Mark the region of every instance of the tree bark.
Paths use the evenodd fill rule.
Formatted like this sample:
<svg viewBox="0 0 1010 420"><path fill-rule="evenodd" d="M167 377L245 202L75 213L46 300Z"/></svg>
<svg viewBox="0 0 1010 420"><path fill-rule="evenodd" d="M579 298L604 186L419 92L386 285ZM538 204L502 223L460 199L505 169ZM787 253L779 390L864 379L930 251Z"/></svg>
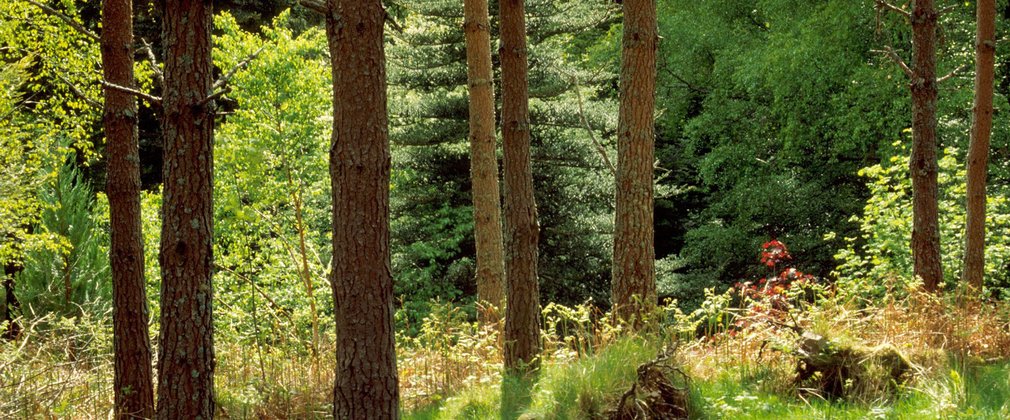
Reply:
<svg viewBox="0 0 1010 420"><path fill-rule="evenodd" d="M504 302L504 255L500 197L496 148L495 105L490 40L489 8L487 0L464 0L464 27L467 57L469 97L469 121L471 156L471 173L474 213L477 266L476 278L478 298L501 309ZM498 319L487 319L492 322Z"/></svg>
<svg viewBox="0 0 1010 420"><path fill-rule="evenodd" d="M619 120L618 125L618 152L612 295L613 304L620 319L633 322L634 326L641 326L642 317L656 305L655 258L653 216L654 115L656 80L656 57L658 45L657 17L655 0L624 0L624 23Z"/></svg>
<svg viewBox="0 0 1010 420"><path fill-rule="evenodd" d="M977 31L975 87L975 98L967 167L967 197L966 242L963 280L978 291L983 287L984 266L987 169L992 124L995 53L995 25L996 7L995 0L979 0L977 4Z"/></svg>
<svg viewBox="0 0 1010 420"><path fill-rule="evenodd" d="M108 170L106 190L110 208L110 261L113 291L115 418L153 418L155 411L153 395L152 362L148 324L149 316L146 296L144 270L144 248L142 230L140 194L141 190L136 100L131 94L111 89L105 89L103 125L107 142ZM104 80L121 86L134 87L133 27L132 0L103 0L102 5L102 31L100 40Z"/></svg>
<svg viewBox="0 0 1010 420"><path fill-rule="evenodd" d="M539 227L533 186L530 151L530 125L528 107L527 40L525 30L525 0L501 0L499 4L501 32L500 54L502 79L502 125L504 157L504 191L506 295L505 350L505 368L514 373L536 370L539 361L540 345L540 314L537 269Z"/></svg>
<svg viewBox="0 0 1010 420"><path fill-rule="evenodd" d="M917 0L912 3L911 18L914 52L913 69L914 75L910 85L912 100L913 123L913 143L910 162L913 192L913 226L911 244L914 262L914 274L923 280L926 291L937 291L943 277L940 256L940 241L938 229L937 145L936 134L937 119L936 115L937 101L936 53L935 43L938 13L932 0Z"/></svg>
<svg viewBox="0 0 1010 420"><path fill-rule="evenodd" d="M213 384L214 364L212 309L212 242L213 228L212 183L214 102L205 100L211 93L213 81L211 54L212 4L209 0L165 0L163 4L163 34L165 77L163 99L164 175L160 259L162 276L157 417L161 419L190 418L213 418L215 408Z"/></svg>
<svg viewBox="0 0 1010 420"><path fill-rule="evenodd" d="M334 390L334 419L394 419L399 417L398 386L393 327L393 294L389 242L389 191L390 163L383 28L385 12L381 0L329 0L326 29L332 64L334 117L330 157L333 210L333 261L332 280L336 329L336 376Z"/></svg>

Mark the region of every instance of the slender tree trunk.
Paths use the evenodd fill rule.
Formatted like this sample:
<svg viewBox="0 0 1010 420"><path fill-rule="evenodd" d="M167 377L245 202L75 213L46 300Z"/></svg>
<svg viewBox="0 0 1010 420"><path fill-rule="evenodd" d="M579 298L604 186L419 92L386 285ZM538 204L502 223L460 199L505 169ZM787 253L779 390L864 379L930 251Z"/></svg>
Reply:
<svg viewBox="0 0 1010 420"><path fill-rule="evenodd" d="M140 195L141 191L136 99L130 94L106 88L103 123L107 142L108 172L106 189L110 208L110 263L112 276L115 368L114 367L115 418L153 418L155 411L153 396L152 361L148 324L149 316L146 296L144 270L144 249L142 229ZM102 4L102 22L101 45L103 76L106 81L122 86L134 87L133 27L132 0L104 0Z"/></svg>
<svg viewBox="0 0 1010 420"><path fill-rule="evenodd" d="M975 101L973 109L973 119L967 165L967 199L966 242L963 280L978 291L983 287L985 240L986 196L987 168L992 124L995 53L995 25L996 7L995 0L979 0L977 4L977 31L975 89Z"/></svg>
<svg viewBox="0 0 1010 420"><path fill-rule="evenodd" d="M488 4L487 0L464 0L464 25L468 71L472 194L473 194L477 264L476 275L478 298L500 309L504 303L504 256L498 171L496 152L496 140L494 90L490 44L490 28Z"/></svg>
<svg viewBox="0 0 1010 420"><path fill-rule="evenodd" d="M914 57L913 62L914 77L911 83L913 122L913 144L910 163L913 191L913 227L911 244L914 261L914 274L922 279L926 291L937 291L943 277L940 256L940 241L938 228L937 145L936 134L937 118L936 113L937 101L936 52L935 44L938 13L932 0L917 0L912 2L911 19L913 34Z"/></svg>
<svg viewBox="0 0 1010 420"><path fill-rule="evenodd" d="M398 419L398 386L393 327L393 295L389 243L389 191L390 163L383 28L385 12L381 0L329 0L326 28L332 63L334 120L330 157L333 210L333 261L332 280L336 329L336 375L334 391L334 419Z"/></svg>
<svg viewBox="0 0 1010 420"><path fill-rule="evenodd" d="M537 269L539 227L533 188L530 148L530 125L528 108L527 41L525 30L525 0L500 0L501 36L500 50L502 79L502 123L504 158L504 189L506 296L505 347L505 369L516 373L537 368L541 346L539 329L540 315Z"/></svg>
<svg viewBox="0 0 1010 420"><path fill-rule="evenodd" d="M2 316L0 316L0 321L4 320L8 321L7 328L0 332L0 336L8 340L14 340L20 335L21 327L15 318L15 314L20 306L15 294L16 285L15 278L24 268L20 262L8 262L4 267L2 282L5 299Z"/></svg>
<svg viewBox="0 0 1010 420"><path fill-rule="evenodd" d="M618 135L618 151L612 299L619 318L640 327L643 315L654 307L657 299L656 293L653 212L654 115L656 80L656 56L658 45L656 0L625 0L623 4L624 14L624 26Z"/></svg>
<svg viewBox="0 0 1010 420"><path fill-rule="evenodd" d="M212 240L213 230L212 183L214 103L205 100L211 92L213 80L211 55L212 3L207 0L165 0L163 4L163 44L165 48L165 82L163 94L164 180L160 258L162 279L157 418L162 419L193 418L212 419L215 407L213 387L214 363L212 308Z"/></svg>

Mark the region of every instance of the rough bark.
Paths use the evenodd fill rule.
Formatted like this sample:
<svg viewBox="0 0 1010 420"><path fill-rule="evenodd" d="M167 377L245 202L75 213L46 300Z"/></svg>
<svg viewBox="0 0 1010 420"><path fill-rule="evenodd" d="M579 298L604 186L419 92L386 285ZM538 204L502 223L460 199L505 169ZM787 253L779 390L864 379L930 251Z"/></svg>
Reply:
<svg viewBox="0 0 1010 420"><path fill-rule="evenodd" d="M214 359L212 314L212 236L213 230L212 183L214 102L205 100L211 92L213 82L211 54L212 4L209 0L166 0L163 4L163 43L165 50L162 130L164 139L163 200L160 258L162 279L161 296L161 319L157 417L161 419L190 418L208 419L213 417L215 405L213 389Z"/></svg>
<svg viewBox="0 0 1010 420"><path fill-rule="evenodd" d="M643 315L656 304L655 260L653 218L654 113L656 81L656 56L658 45L657 17L655 0L627 0L623 2L624 22L618 138L614 256L612 276L612 302L620 319L639 325Z"/></svg>
<svg viewBox="0 0 1010 420"><path fill-rule="evenodd" d="M110 208L110 259L113 293L113 326L115 418L153 418L154 410L151 348L148 327L149 316L145 290L144 259L140 196L141 190L136 100L131 94L111 89L105 89L103 126L107 142L108 172L106 191ZM102 5L102 18L101 49L103 74L105 81L128 87L134 87L134 76L132 0L103 0Z"/></svg>
<svg viewBox="0 0 1010 420"><path fill-rule="evenodd" d="M330 157L333 210L333 261L332 280L336 329L336 375L334 391L334 419L394 419L398 417L398 388L393 329L393 296L389 243L389 188L390 166L383 27L385 13L380 0L329 0L326 29L332 63L334 120Z"/></svg>
<svg viewBox="0 0 1010 420"><path fill-rule="evenodd" d="M987 169L992 125L995 53L995 25L996 7L995 0L979 0L977 4L977 15L975 93L972 124L967 166L967 197L966 242L963 280L979 291L983 285L985 240L986 198Z"/></svg>
<svg viewBox="0 0 1010 420"><path fill-rule="evenodd" d="M491 53L489 12L487 0L464 0L464 27L467 57L469 96L469 133L471 152L471 174L474 211L477 270L476 277L478 298L500 309L504 303L504 252L496 145L495 110Z"/></svg>
<svg viewBox="0 0 1010 420"><path fill-rule="evenodd" d="M938 228L937 177L937 148L936 131L937 121L936 32L938 13L933 0L917 0L912 3L911 18L914 52L913 67L914 75L910 85L911 90L913 119L913 143L910 162L913 192L913 226L911 244L914 262L914 274L923 280L926 291L936 291L943 279L940 256L940 241Z"/></svg>
<svg viewBox="0 0 1010 420"><path fill-rule="evenodd" d="M501 28L500 54L502 79L502 124L504 159L504 195L506 294L505 346L505 365L507 370L514 372L536 369L540 351L539 328L540 316L537 268L539 227L533 189L530 149L530 125L528 107L527 41L525 30L525 0L501 0L499 4Z"/></svg>

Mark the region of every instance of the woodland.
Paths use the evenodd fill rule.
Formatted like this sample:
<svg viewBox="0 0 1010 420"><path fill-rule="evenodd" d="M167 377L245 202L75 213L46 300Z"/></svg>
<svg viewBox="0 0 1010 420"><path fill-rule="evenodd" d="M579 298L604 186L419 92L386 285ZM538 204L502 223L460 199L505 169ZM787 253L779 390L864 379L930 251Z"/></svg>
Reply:
<svg viewBox="0 0 1010 420"><path fill-rule="evenodd" d="M0 0L0 418L620 419L857 419L1010 418L1010 124L1010 2L1001 0Z"/></svg>

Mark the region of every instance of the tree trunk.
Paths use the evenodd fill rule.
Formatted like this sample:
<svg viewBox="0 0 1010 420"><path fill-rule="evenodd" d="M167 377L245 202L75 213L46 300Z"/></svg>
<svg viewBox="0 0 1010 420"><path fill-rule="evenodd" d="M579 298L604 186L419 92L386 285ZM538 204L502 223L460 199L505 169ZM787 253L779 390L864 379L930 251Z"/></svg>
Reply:
<svg viewBox="0 0 1010 420"><path fill-rule="evenodd" d="M115 357L114 368L115 418L153 418L154 410L151 348L148 327L149 316L145 290L144 259L140 196L141 191L136 99L131 94L105 88L103 126L107 142L108 170L106 191L110 208L110 266L112 275L114 336L113 345ZM133 30L132 0L103 0L102 8L101 54L104 80L114 84L129 87L134 87Z"/></svg>
<svg viewBox="0 0 1010 420"><path fill-rule="evenodd" d="M504 256L500 198L496 149L495 107L490 40L490 28L488 4L487 0L464 0L464 26L468 68L470 141L471 149L471 172L474 212L477 271L476 275L478 298L500 309L504 303Z"/></svg>
<svg viewBox="0 0 1010 420"><path fill-rule="evenodd" d="M634 326L641 326L642 315L654 307L657 299L656 293L653 212L654 114L656 81L656 56L658 45L657 17L655 0L625 0L623 4L624 14L624 26L618 135L618 153L612 296L613 304L620 319L633 322Z"/></svg>
<svg viewBox="0 0 1010 420"><path fill-rule="evenodd" d="M938 229L937 145L936 134L937 119L936 115L937 101L936 56L935 42L938 13L932 0L918 0L912 2L911 19L913 34L914 57L913 64L914 75L911 85L913 121L913 143L910 162L913 192L913 228L911 242L914 264L914 274L923 280L926 291L937 291L943 277L940 256L940 241Z"/></svg>
<svg viewBox="0 0 1010 420"><path fill-rule="evenodd" d="M979 0L977 4L977 31L975 89L975 99L967 166L967 197L966 242L963 280L980 292L983 285L985 241L986 195L987 169L992 122L995 54L995 23L996 7L995 0Z"/></svg>
<svg viewBox="0 0 1010 420"><path fill-rule="evenodd" d="M0 316L0 322L7 321L7 326L5 330L0 331L0 337L9 340L14 340L20 335L21 327L15 318L15 315L20 306L15 294L16 285L15 278L24 268L20 262L10 261L4 267L2 282L5 298L2 316Z"/></svg>
<svg viewBox="0 0 1010 420"><path fill-rule="evenodd" d="M211 92L213 80L211 56L212 2L205 0L165 0L163 4L163 44L165 48L165 82L163 94L164 180L160 258L162 279L157 418L163 419L188 418L213 418L215 405L213 390L214 359L212 309L212 240L213 230L212 183L214 103L205 100Z"/></svg>
<svg viewBox="0 0 1010 420"><path fill-rule="evenodd" d="M326 28L332 63L333 91L333 128L330 157L333 211L333 261L332 280L336 329L336 375L334 391L334 419L394 419L399 417L398 387L393 328L393 294L389 242L389 189L390 165L383 28L385 12L381 0L329 0Z"/></svg>
<svg viewBox="0 0 1010 420"><path fill-rule="evenodd" d="M539 227L533 189L530 149L530 126L528 108L527 41L525 31L525 0L500 0L501 37L500 50L502 81L502 123L504 158L504 189L506 296L505 347L505 367L512 373L536 369L540 351L539 328L540 314L537 269Z"/></svg>

